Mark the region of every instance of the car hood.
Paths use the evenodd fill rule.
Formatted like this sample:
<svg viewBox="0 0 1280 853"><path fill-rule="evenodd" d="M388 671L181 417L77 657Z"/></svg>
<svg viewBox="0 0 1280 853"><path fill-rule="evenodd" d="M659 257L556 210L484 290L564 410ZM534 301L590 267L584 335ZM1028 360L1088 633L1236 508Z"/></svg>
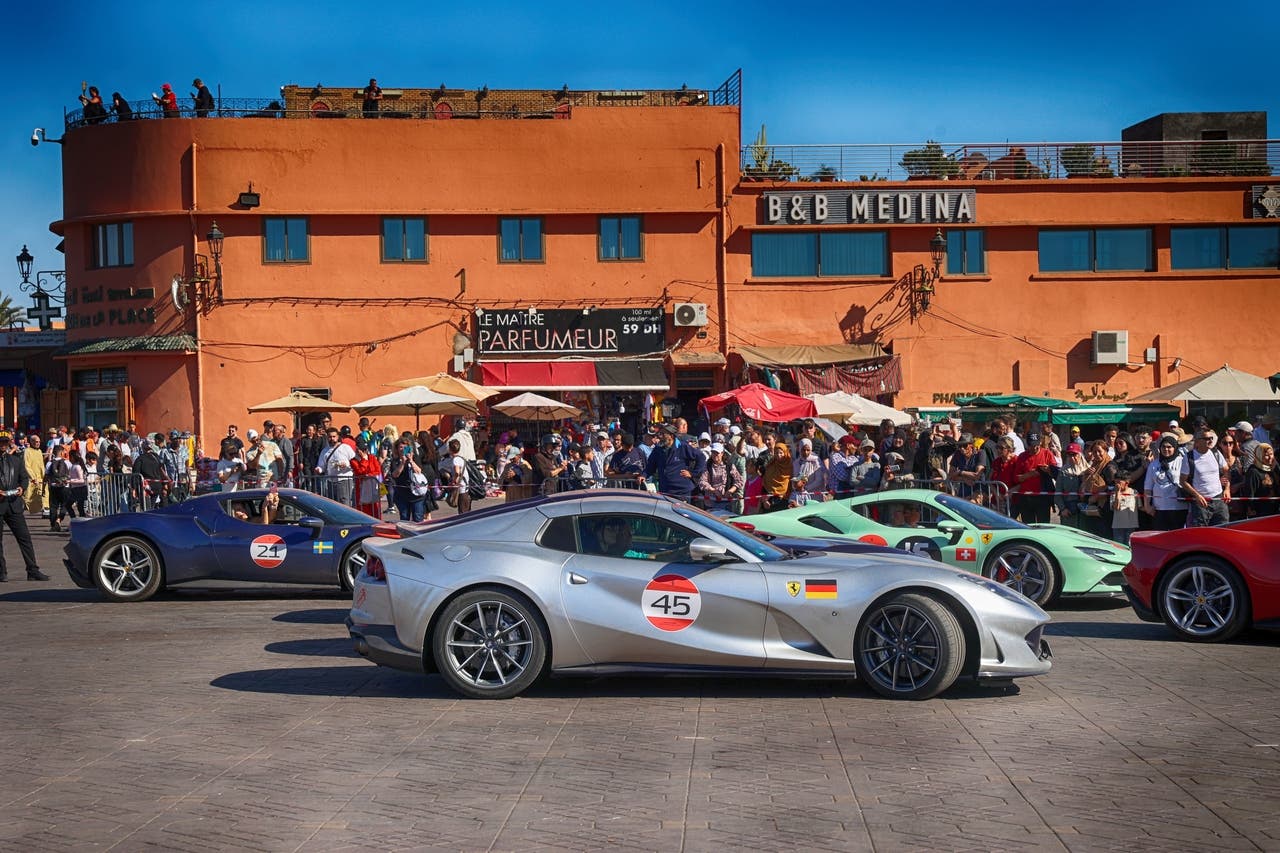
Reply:
<svg viewBox="0 0 1280 853"><path fill-rule="evenodd" d="M1129 561L1130 555L1129 549L1111 540L1077 529L1060 525L1046 524L1035 524L1028 526L1043 536L1052 537L1064 545L1086 547L1108 551L1113 556L1108 562L1116 562L1123 565Z"/></svg>

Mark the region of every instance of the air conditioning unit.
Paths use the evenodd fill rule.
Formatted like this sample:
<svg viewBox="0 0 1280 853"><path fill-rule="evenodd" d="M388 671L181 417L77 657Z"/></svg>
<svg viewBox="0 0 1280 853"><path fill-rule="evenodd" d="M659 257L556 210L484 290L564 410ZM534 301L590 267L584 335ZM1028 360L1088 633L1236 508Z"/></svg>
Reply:
<svg viewBox="0 0 1280 853"><path fill-rule="evenodd" d="M697 327L706 326L708 322L707 311L707 305L703 303L675 303L672 314L675 327Z"/></svg>
<svg viewBox="0 0 1280 853"><path fill-rule="evenodd" d="M1124 365L1128 363L1128 330L1101 330L1092 332L1091 364L1095 366L1104 365Z"/></svg>

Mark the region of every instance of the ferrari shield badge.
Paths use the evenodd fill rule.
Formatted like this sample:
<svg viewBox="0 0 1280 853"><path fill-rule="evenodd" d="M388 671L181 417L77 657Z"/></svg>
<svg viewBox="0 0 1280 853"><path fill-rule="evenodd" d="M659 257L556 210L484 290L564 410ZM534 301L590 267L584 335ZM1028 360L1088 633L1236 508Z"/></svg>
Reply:
<svg viewBox="0 0 1280 853"><path fill-rule="evenodd" d="M803 585L798 581L786 581L786 587L788 594L792 597L797 597Z"/></svg>
<svg viewBox="0 0 1280 853"><path fill-rule="evenodd" d="M340 537L344 539L349 535L349 529L341 529L339 533Z"/></svg>
<svg viewBox="0 0 1280 853"><path fill-rule="evenodd" d="M984 545L989 544L993 537L993 533L981 533L981 540Z"/></svg>

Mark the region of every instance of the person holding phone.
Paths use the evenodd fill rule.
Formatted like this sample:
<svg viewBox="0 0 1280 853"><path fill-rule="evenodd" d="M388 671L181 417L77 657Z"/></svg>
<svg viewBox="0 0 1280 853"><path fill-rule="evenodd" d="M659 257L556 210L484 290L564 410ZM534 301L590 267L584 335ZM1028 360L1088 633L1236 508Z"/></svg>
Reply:
<svg viewBox="0 0 1280 853"><path fill-rule="evenodd" d="M422 465L415 457L411 438L401 437L395 446L390 467L390 477L393 500L400 520L418 522L431 520L430 513L427 509L427 502L435 503L429 489L421 494L415 494L415 479L419 483L425 482L430 484L435 477L434 470L431 477L427 476ZM421 480L416 479L415 474L420 476Z"/></svg>

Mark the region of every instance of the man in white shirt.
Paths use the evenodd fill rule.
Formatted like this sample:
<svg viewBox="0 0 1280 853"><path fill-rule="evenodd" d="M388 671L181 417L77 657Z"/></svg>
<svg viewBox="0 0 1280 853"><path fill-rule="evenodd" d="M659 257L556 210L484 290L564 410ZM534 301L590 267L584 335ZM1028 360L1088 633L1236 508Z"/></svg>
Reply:
<svg viewBox="0 0 1280 853"><path fill-rule="evenodd" d="M1180 476L1180 485L1190 497L1189 527L1225 525L1229 518L1227 502L1230 498L1228 473L1224 457L1212 447L1217 435L1211 430L1201 430L1195 435L1192 449L1187 452Z"/></svg>
<svg viewBox="0 0 1280 853"><path fill-rule="evenodd" d="M327 446L322 450L314 473L324 476L327 487L325 491L326 495L336 501L347 505L351 504L352 487L354 481L350 463L354 458L355 452L350 446L340 440L340 432L335 428L330 427L326 432Z"/></svg>
<svg viewBox="0 0 1280 853"><path fill-rule="evenodd" d="M449 437L451 441L456 440L459 445L459 451L455 454L468 461L476 461L473 436L468 429L465 419L457 418L454 423L454 431Z"/></svg>

